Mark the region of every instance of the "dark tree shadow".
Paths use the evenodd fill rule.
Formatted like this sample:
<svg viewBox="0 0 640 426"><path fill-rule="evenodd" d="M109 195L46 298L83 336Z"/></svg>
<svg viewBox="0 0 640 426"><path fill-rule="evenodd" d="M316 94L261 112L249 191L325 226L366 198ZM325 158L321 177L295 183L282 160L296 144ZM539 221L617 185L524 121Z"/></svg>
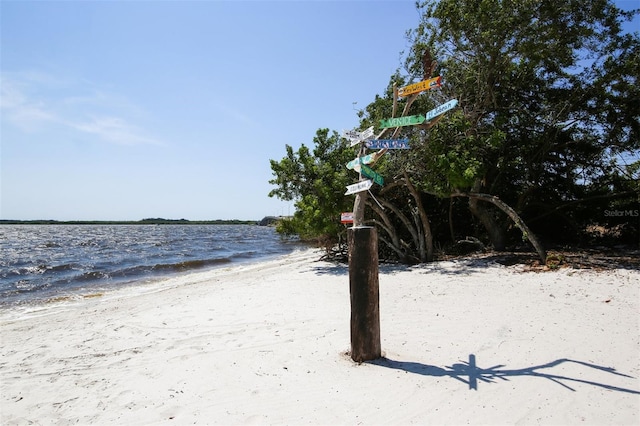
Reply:
<svg viewBox="0 0 640 426"><path fill-rule="evenodd" d="M379 275L394 275L403 272L410 271L414 271L419 274L436 273L440 275L455 275L466 276L484 272L491 263L499 263L492 260L487 260L483 258L472 258L468 259L455 259L456 267L443 266L441 262L433 262L422 264L416 264L412 265L395 263L381 263L378 265L379 271ZM348 276L349 272L348 264L336 262L327 262L330 264L314 265L311 269L318 275Z"/></svg>
<svg viewBox="0 0 640 426"><path fill-rule="evenodd" d="M434 377L450 377L468 385L470 390L477 390L479 381L487 383L494 383L499 380L508 381L513 377L538 377L552 381L572 391L576 391L568 383L580 383L594 386L614 391L640 395L640 391L629 389L589 380L557 374L547 370L564 363L575 363L588 368L602 371L627 378L634 378L628 375L617 372L614 368L601 366L581 361L566 359L559 359L545 364L519 369L504 369L505 365L497 365L487 368L482 368L477 365L475 354L469 354L469 360L443 367L439 367L415 362L399 361L386 358L382 358L366 362L370 364L395 369L415 374Z"/></svg>
<svg viewBox="0 0 640 426"><path fill-rule="evenodd" d="M349 272L347 265L337 264L333 264L325 266L313 266L312 269L315 274L320 275L346 276L348 276Z"/></svg>

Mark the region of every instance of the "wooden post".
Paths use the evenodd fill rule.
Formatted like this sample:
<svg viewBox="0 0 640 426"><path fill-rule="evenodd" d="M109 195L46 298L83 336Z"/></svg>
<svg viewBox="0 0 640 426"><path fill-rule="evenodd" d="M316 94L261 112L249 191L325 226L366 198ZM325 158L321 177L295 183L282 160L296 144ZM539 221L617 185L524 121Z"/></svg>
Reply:
<svg viewBox="0 0 640 426"><path fill-rule="evenodd" d="M348 228L349 268L351 315L351 358L357 362L361 362L381 358L380 327L378 265L378 241L376 229L372 227L360 226Z"/></svg>
<svg viewBox="0 0 640 426"><path fill-rule="evenodd" d="M366 202L368 191L362 191L355 194L355 198L353 211L354 215L354 220L353 227L359 227L364 225L364 217ZM361 141L358 157L359 158L363 157L366 153L366 149L364 141L362 143ZM359 181L363 181L365 179L360 172Z"/></svg>

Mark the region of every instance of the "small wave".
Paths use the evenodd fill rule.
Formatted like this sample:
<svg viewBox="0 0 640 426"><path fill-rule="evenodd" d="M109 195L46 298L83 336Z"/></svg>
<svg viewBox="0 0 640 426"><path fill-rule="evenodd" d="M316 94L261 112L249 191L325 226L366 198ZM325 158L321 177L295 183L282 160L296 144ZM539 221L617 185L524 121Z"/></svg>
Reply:
<svg viewBox="0 0 640 426"><path fill-rule="evenodd" d="M0 300L7 299L14 297L18 297L25 294L32 294L30 293L45 291L51 287L51 282L42 282L35 280L28 280L20 280L16 282L11 286L3 287L0 291Z"/></svg>
<svg viewBox="0 0 640 426"><path fill-rule="evenodd" d="M17 275L23 275L28 274L39 275L43 274L47 271L48 267L47 265L33 265L35 266L30 266L18 269L17 271Z"/></svg>
<svg viewBox="0 0 640 426"><path fill-rule="evenodd" d="M48 266L47 269L48 271L57 272L61 272L80 269L78 268L81 268L81 266L75 263L66 263L68 264L63 264L51 266Z"/></svg>
<svg viewBox="0 0 640 426"><path fill-rule="evenodd" d="M258 253L258 251L252 250L247 250L249 251L244 251L236 253L233 257L235 258L242 259L251 259L255 257Z"/></svg>
<svg viewBox="0 0 640 426"><path fill-rule="evenodd" d="M192 260L175 263L167 264L157 264L152 267L152 270L157 271L169 270L174 271L182 271L194 269L198 269L213 266L229 263L232 261L230 258L217 258L213 259L206 259Z"/></svg>
<svg viewBox="0 0 640 426"><path fill-rule="evenodd" d="M60 285L66 285L78 283L86 283L102 281L119 282L130 279L135 279L147 276L176 272L182 272L194 269L198 269L222 265L233 261L229 258L217 258L213 259L201 259L184 261L173 263L163 263L151 265L138 265L117 269L111 267L107 270L93 270L87 271L53 282L53 286Z"/></svg>
<svg viewBox="0 0 640 426"><path fill-rule="evenodd" d="M75 277L74 277L73 281L80 281L78 282L90 281L101 280L110 278L110 274L107 273L102 271L89 271L81 274Z"/></svg>
<svg viewBox="0 0 640 426"><path fill-rule="evenodd" d="M2 278L8 278L29 275L42 275L46 273L59 273L78 269L81 267L77 264L73 263L67 263L69 264L52 265L44 264L40 264L22 267L15 268L9 271L9 273L4 273Z"/></svg>

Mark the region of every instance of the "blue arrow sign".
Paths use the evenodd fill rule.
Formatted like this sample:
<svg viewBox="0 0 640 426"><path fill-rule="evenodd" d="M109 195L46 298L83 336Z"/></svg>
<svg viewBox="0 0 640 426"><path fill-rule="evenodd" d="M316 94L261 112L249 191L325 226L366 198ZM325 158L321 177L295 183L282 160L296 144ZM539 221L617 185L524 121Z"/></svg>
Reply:
<svg viewBox="0 0 640 426"><path fill-rule="evenodd" d="M366 141L367 148L374 149L381 149L385 148L390 149L410 149L409 145L409 141L408 137L403 139L375 139Z"/></svg>
<svg viewBox="0 0 640 426"><path fill-rule="evenodd" d="M437 116L442 114L452 109L458 104L458 100L453 99L447 102L426 113L425 117L427 122L431 120Z"/></svg>

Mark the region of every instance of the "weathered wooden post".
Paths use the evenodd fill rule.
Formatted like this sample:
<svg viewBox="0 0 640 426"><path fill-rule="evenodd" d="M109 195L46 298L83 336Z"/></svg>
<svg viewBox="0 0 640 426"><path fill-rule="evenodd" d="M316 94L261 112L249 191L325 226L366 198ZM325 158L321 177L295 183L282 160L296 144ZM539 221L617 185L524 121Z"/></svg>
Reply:
<svg viewBox="0 0 640 426"><path fill-rule="evenodd" d="M356 363L376 359L381 357L378 270L378 241L376 229L368 226L364 226L364 212L368 191L373 181L365 179L364 172L382 186L383 178L365 165L376 161L386 150L378 155L365 156L366 152L365 140L373 135L373 126L363 132L349 132L348 136L352 141L352 146L360 145L357 159L347 164L347 168L353 169L359 173L360 178L358 183L347 187L346 194L355 194L355 199L353 213L353 227L348 229L347 235L348 239L349 273L351 313L350 325L351 343L351 357Z"/></svg>
<svg viewBox="0 0 640 426"><path fill-rule="evenodd" d="M349 276L350 286L351 318L350 323L351 345L351 357L356 363L381 358L380 325L379 296L378 263L378 241L376 228L367 226L357 226L348 229Z"/></svg>
<svg viewBox="0 0 640 426"><path fill-rule="evenodd" d="M354 226L347 231L348 245L351 315L351 357L356 363L381 358L379 295L378 237L375 227L364 226L365 209L368 192L374 182L380 186L384 185L384 179L367 165L372 165L390 149L409 149L408 139L379 140L387 130L394 128L393 138L403 126L418 125L427 130L437 123L443 113L456 106L458 101L453 100L424 115L405 116L411 105L420 92L440 87L442 83L442 77L429 78L435 69L436 65L427 49L423 56L423 64L426 80L398 89L394 83L394 92L392 118L380 120L381 131L376 140L369 141L369 147L382 149L374 154L366 155L366 140L373 136L373 126L364 131L344 131L344 137L350 140L352 147L359 145L358 157L347 164L347 168L359 172L360 178L356 184L347 186L346 195L356 195L352 214ZM408 97L401 117L396 117L397 101L398 96Z"/></svg>

